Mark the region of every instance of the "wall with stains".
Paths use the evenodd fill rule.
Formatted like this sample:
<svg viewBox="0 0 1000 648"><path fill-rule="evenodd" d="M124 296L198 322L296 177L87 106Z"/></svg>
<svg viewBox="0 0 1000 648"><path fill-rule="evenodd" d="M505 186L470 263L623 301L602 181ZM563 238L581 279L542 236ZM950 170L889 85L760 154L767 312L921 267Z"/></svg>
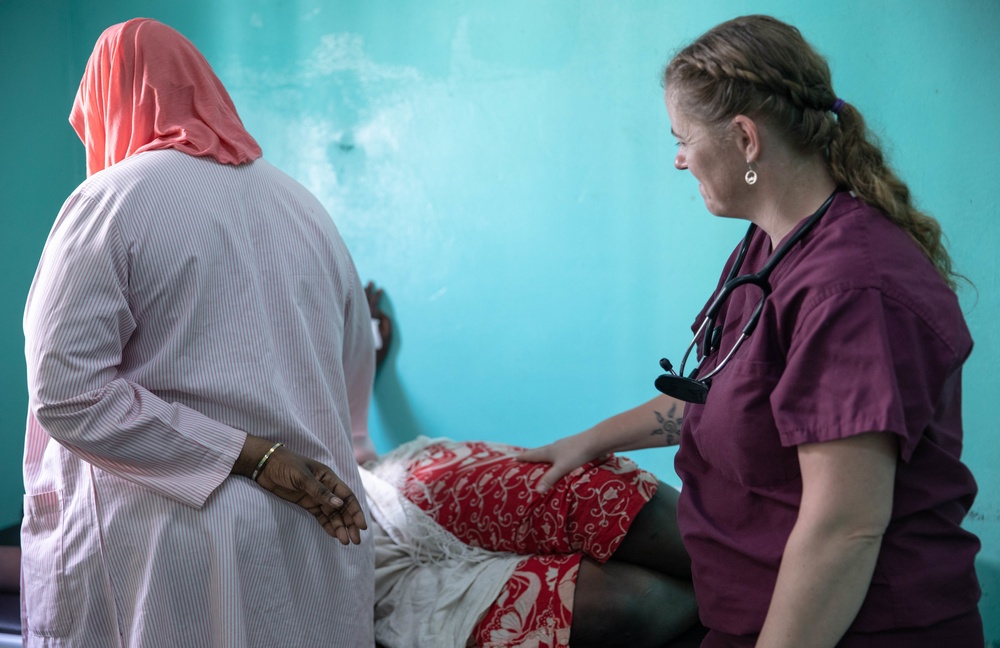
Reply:
<svg viewBox="0 0 1000 648"><path fill-rule="evenodd" d="M384 285L397 326L397 343L376 385L371 424L380 451L421 434L537 445L576 431L651 397L659 357L683 354L691 321L714 286L722 260L741 235L743 224L707 215L693 179L672 169L674 150L657 76L671 52L716 23L740 13L771 13L798 26L830 61L838 93L863 111L921 206L941 219L958 266L976 285L960 293L977 345L966 371L966 458L982 489L966 525L984 539L979 564L988 637L1000 642L1000 444L996 444L1000 300L997 255L1000 243L994 176L1000 165L1000 128L997 124L1000 6L987 0L803 3L792 0L693 2L568 0L506 2L269 0L6 0L0 7L3 156L0 180L8 230L0 257L5 304L0 320L6 452L0 472L0 523L19 516L19 461L26 401L20 316L30 279L47 231L62 200L84 176L83 152L65 119L92 43L106 25L139 15L160 19L188 35L210 59L269 159L307 185L327 206L352 249L362 275ZM632 454L642 464L676 485L670 450Z"/></svg>

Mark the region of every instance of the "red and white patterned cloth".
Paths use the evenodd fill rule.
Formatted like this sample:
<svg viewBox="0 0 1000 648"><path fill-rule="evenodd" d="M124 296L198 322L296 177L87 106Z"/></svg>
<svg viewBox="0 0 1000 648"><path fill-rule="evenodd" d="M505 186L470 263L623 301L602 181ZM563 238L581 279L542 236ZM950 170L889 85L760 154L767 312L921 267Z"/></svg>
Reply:
<svg viewBox="0 0 1000 648"><path fill-rule="evenodd" d="M613 456L587 464L566 476L548 492L541 495L535 487L550 465L517 461L521 448L488 442L434 441L408 462L401 490L406 497L466 544L493 551L512 552L526 556L472 633L477 647L547 647L568 646L577 573L583 555L605 563L619 546L637 513L657 491L657 479L627 458Z"/></svg>

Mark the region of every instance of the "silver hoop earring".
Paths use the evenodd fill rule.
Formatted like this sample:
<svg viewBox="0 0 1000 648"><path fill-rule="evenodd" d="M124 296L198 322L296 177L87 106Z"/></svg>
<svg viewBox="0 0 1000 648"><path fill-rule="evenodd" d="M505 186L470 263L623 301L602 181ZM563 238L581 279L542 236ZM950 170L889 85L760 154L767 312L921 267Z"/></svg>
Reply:
<svg viewBox="0 0 1000 648"><path fill-rule="evenodd" d="M752 185L756 183L757 179L757 173L753 170L748 159L747 162L749 168L745 175L745 180L748 185Z"/></svg>

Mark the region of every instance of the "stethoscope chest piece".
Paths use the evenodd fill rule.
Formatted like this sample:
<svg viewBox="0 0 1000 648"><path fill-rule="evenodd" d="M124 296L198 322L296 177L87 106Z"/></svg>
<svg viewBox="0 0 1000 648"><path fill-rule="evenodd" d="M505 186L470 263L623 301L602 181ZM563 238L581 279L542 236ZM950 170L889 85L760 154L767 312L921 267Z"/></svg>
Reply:
<svg viewBox="0 0 1000 648"><path fill-rule="evenodd" d="M654 382L656 389L665 394L679 399L683 401L698 404L704 404L707 400L711 379L703 381L676 375L662 374Z"/></svg>
<svg viewBox="0 0 1000 648"><path fill-rule="evenodd" d="M766 302L772 290L769 278L773 270L795 244L813 228L829 207L838 191L834 191L794 234L788 238L768 260L759 272L737 276L756 228L754 224L750 225L729 272L720 289L706 308L705 315L682 360L679 372L675 372L669 360L663 358L659 364L667 373L659 376L655 381L655 386L660 392L687 402L705 404L712 379L730 360L756 327ZM744 325L738 338L726 356L716 363L713 369L700 378L694 377L700 374L701 363L687 377L683 374L689 356L702 338L701 357L702 362L718 349L721 336L715 320L723 304L737 288L748 285L755 286L761 294L756 306Z"/></svg>

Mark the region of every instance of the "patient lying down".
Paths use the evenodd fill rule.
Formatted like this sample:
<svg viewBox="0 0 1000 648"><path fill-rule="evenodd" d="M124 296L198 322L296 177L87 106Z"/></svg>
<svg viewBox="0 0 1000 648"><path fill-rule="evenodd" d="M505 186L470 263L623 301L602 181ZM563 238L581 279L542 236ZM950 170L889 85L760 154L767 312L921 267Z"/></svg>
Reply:
<svg viewBox="0 0 1000 648"><path fill-rule="evenodd" d="M676 491L623 457L607 457L567 476L546 494L537 493L535 485L548 466L517 461L520 449L500 444L420 438L362 467L376 545L376 639L386 648L425 646L664 646L696 624L697 615L689 579L689 562L676 530Z"/></svg>
<svg viewBox="0 0 1000 648"><path fill-rule="evenodd" d="M519 448L487 442L460 442L422 437L360 467L371 512L370 528L376 542L376 639L383 648L622 646L697 646L699 629L690 579L690 561L679 539L676 521L676 491L623 457L608 457L571 472L549 491L541 495L534 487L549 465L518 461ZM20 549L5 547L0 559L0 589L18 592ZM374 455L369 441L363 438L358 456L363 460ZM386 319L379 322L385 346L391 338L391 323ZM374 315L385 317L377 307L379 292L370 289Z"/></svg>
<svg viewBox="0 0 1000 648"><path fill-rule="evenodd" d="M680 540L676 518L677 491L623 457L609 456L581 467L543 494L535 488L549 465L517 460L523 449L491 442L466 442L422 437L376 459L356 446L371 513L370 523L376 546L375 638L383 648L443 647L584 646L697 646L697 613L690 581L690 560ZM380 294L370 283L366 292L384 346L377 357L380 365L392 335L391 322L378 306Z"/></svg>

